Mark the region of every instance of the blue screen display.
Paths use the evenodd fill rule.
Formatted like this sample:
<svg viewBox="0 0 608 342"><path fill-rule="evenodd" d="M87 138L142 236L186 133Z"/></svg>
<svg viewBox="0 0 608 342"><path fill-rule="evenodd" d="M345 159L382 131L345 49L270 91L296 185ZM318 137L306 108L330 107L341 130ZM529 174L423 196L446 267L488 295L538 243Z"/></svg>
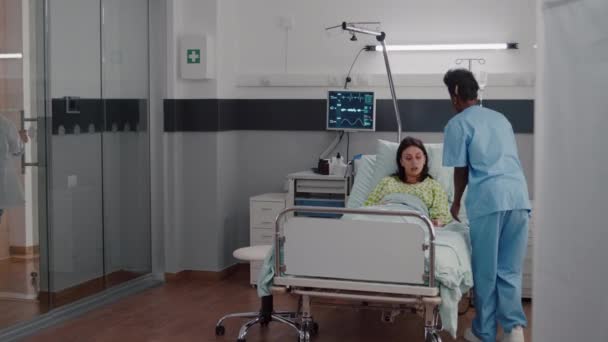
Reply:
<svg viewBox="0 0 608 342"><path fill-rule="evenodd" d="M332 130L362 130L375 131L375 105L374 92L368 91L353 91L345 90L343 91L328 91L327 121L327 129Z"/></svg>

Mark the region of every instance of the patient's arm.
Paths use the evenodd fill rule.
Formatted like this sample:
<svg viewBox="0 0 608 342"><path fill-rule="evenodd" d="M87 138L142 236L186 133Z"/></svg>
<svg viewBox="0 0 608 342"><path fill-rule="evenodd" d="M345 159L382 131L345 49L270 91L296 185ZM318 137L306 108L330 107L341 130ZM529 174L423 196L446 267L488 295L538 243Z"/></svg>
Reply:
<svg viewBox="0 0 608 342"><path fill-rule="evenodd" d="M384 177L379 183L373 191L372 191L363 205L366 206L370 206L379 204L384 197L386 195L389 193L388 184L390 181L390 177Z"/></svg>
<svg viewBox="0 0 608 342"><path fill-rule="evenodd" d="M444 223L439 219L433 219L431 220L432 222L434 227L443 227L444 225Z"/></svg>
<svg viewBox="0 0 608 342"><path fill-rule="evenodd" d="M447 194L443 189L440 183L434 180L432 180L428 183L431 184L432 197L432 201L429 207L429 214L435 226L442 226L452 221L452 218L450 213Z"/></svg>

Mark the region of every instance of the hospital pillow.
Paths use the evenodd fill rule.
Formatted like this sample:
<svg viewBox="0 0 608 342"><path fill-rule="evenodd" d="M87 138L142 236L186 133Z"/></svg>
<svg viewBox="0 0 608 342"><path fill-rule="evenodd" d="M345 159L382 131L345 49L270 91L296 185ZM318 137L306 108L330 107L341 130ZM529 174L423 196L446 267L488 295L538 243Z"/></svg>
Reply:
<svg viewBox="0 0 608 342"><path fill-rule="evenodd" d="M371 178L373 174L376 155L364 155L359 159L355 160L355 168L356 172L355 181L351 190L346 207L349 208L356 208L361 207L369 194L373 190L372 185Z"/></svg>

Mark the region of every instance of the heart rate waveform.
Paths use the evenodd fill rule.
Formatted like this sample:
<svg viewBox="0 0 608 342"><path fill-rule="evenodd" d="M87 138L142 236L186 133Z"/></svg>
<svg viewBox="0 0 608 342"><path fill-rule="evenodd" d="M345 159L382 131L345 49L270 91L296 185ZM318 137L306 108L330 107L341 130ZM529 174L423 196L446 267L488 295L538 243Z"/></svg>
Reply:
<svg viewBox="0 0 608 342"><path fill-rule="evenodd" d="M375 101L373 92L357 91L348 91L330 91L328 95L327 120L327 128L338 130L368 130L372 131L376 128L374 124L375 118Z"/></svg>

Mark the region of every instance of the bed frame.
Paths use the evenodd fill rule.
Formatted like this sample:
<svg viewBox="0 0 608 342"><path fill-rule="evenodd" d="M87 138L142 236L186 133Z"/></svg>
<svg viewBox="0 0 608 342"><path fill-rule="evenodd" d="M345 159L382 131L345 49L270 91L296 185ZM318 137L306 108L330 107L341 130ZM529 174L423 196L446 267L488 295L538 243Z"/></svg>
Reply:
<svg viewBox="0 0 608 342"><path fill-rule="evenodd" d="M319 328L312 318L312 300L332 300L351 303L347 306L355 306L359 303L366 303L363 307L389 310L392 314L400 312L403 307L421 308L425 322L424 334L426 342L442 342L439 333L441 326L438 310L441 300L435 278L435 229L429 218L416 211L390 211L374 209L359 209L312 207L291 207L283 210L275 220L275 245L283 248L275 248L275 269L280 270L274 278L274 286L300 297L298 333L299 342L308 342ZM420 218L421 224L374 221L331 219L296 216L295 213L361 214L383 216L404 216ZM369 302L385 306L370 306ZM425 260L428 252L428 268Z"/></svg>

